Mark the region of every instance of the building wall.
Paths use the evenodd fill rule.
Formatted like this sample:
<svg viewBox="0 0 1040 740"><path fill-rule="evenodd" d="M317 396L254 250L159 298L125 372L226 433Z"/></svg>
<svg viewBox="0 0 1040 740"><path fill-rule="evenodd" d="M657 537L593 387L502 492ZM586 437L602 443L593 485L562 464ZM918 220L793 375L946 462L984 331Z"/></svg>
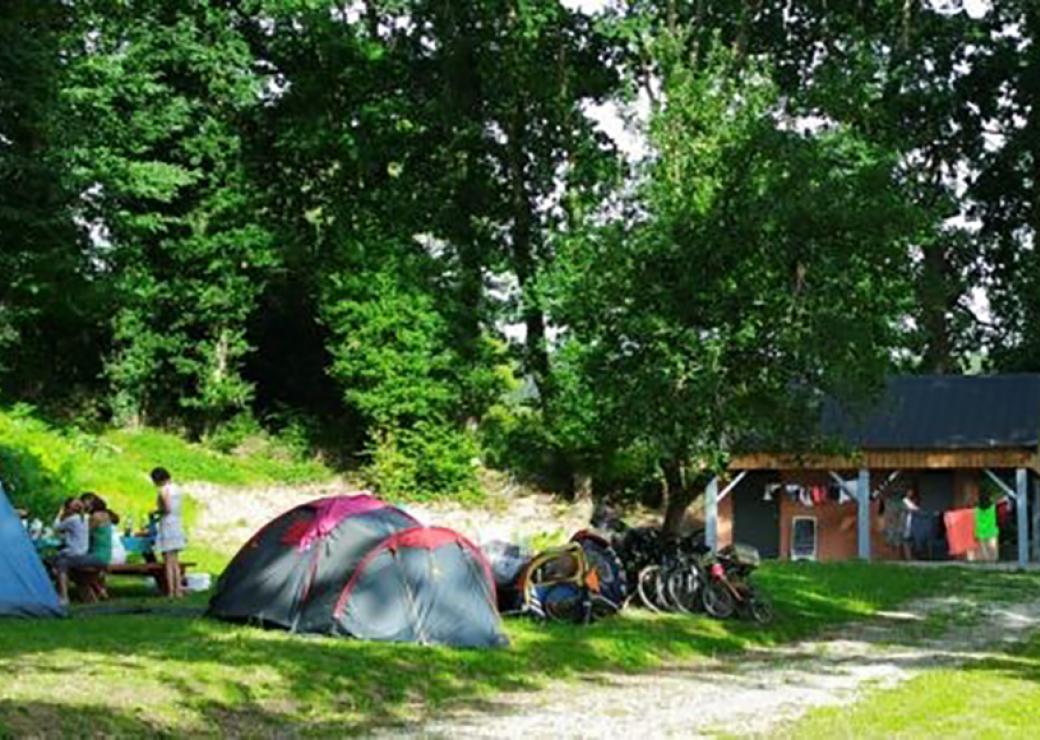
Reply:
<svg viewBox="0 0 1040 740"><path fill-rule="evenodd" d="M733 505L734 497L732 492L721 500L718 505L718 520L717 543L720 548L728 546L733 543Z"/></svg>
<svg viewBox="0 0 1040 740"><path fill-rule="evenodd" d="M781 503L781 559L786 560L790 558L792 525L795 517L815 517L817 529L817 559L822 562L854 559L858 556L857 507L855 501L843 504L828 503L821 506L805 507L784 497ZM874 560L886 560L897 559L901 556L898 550L887 545L878 525L879 502L873 501L871 505L871 555Z"/></svg>
<svg viewBox="0 0 1040 740"><path fill-rule="evenodd" d="M785 561L790 557L792 523L794 518L802 516L815 517L817 525L817 553L820 561L832 561L856 558L858 554L856 504L853 500L845 503L829 502L820 506L806 507L783 496L780 505L780 558ZM926 480L914 471L904 471L891 486L892 491L903 491L908 484L921 488L923 482L928 487L928 501L937 506L943 503L943 508L972 506L977 498L981 476L980 470L946 470L940 477L930 473ZM871 555L874 560L900 559L901 554L897 548L889 546L883 537L879 501L871 501ZM773 476L771 480L804 485L827 485L831 480L827 472L811 471L783 471ZM719 545L724 546L732 543L733 523L733 493L719 503ZM738 486L738 490L746 485L762 490L766 482L762 477L749 475L749 483ZM874 488L888 477L890 471L872 471L871 481Z"/></svg>

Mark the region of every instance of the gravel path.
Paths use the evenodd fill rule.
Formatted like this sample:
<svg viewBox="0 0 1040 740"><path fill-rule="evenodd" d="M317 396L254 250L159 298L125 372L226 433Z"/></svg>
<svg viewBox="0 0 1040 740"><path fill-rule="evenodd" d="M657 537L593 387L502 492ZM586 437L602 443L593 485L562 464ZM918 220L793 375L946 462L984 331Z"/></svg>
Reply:
<svg viewBox="0 0 1040 740"><path fill-rule="evenodd" d="M927 669L981 660L1040 629L1040 599L1012 604L980 604L978 600L953 598L918 601L898 613L885 613L868 622L851 625L813 640L777 648L757 650L732 658L663 668L649 674L596 676L588 688L560 684L532 694L510 693L484 705L388 732L389 736L566 738L605 737L705 737L721 733L744 736L769 734L815 707L850 702L865 689L895 686Z"/></svg>

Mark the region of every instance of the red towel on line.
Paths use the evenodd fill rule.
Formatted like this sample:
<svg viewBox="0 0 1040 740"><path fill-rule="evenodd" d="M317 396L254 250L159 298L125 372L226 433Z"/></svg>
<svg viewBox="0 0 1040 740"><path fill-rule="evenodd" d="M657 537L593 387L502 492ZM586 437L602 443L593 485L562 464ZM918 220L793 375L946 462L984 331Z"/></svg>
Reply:
<svg viewBox="0 0 1040 740"><path fill-rule="evenodd" d="M977 547L974 529L974 509L968 508L948 511L944 515L944 520L950 556L959 556L974 551Z"/></svg>

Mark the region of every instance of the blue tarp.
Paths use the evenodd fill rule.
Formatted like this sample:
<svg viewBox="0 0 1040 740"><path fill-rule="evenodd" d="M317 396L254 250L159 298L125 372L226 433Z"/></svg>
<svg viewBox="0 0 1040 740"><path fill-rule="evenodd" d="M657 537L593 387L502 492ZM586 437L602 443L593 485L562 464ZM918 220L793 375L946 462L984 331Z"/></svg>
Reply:
<svg viewBox="0 0 1040 740"><path fill-rule="evenodd" d="M33 617L64 616L65 612L60 604L56 593L29 536L0 485L0 616Z"/></svg>

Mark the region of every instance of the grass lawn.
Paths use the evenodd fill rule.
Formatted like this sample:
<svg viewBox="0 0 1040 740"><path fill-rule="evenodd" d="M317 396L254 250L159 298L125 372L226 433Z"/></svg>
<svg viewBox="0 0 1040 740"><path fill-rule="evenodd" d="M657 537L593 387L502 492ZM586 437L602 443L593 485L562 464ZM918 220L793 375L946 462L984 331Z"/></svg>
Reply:
<svg viewBox="0 0 1040 740"><path fill-rule="evenodd" d="M917 596L956 592L981 579L1000 579L1008 591L1037 586L1036 576L943 569L921 570L890 566L786 564L763 567L760 582L775 598L779 619L766 629L742 622L717 622L703 617L652 616L634 611L589 627L508 622L511 648L491 651L460 650L301 637L214 622L185 613L157 598L122 598L109 603L105 608L147 605L167 613L105 615L82 610L64 621L4 622L0 628L0 670L18 679L0 682L0 734L43 732L56 734L173 732L177 734L203 732L265 733L291 731L342 734L417 716L449 706L476 701L499 692L536 690L553 678L593 680L608 673L650 670L668 661L693 662L702 657L805 637L825 627L872 614ZM194 596L188 606L202 607L204 599Z"/></svg>
<svg viewBox="0 0 1040 740"><path fill-rule="evenodd" d="M1036 737L1040 731L1040 635L1036 635L1032 640L991 658L954 668L928 671L896 688L870 693L851 707L817 709L790 731L791 736L817 738L847 737L868 738L969 737L978 738Z"/></svg>
<svg viewBox="0 0 1040 740"><path fill-rule="evenodd" d="M28 508L42 518L52 516L63 497L90 490L100 493L116 511L139 519L154 507L155 492L147 473L158 464L167 467L180 481L203 481L217 485L244 486L302 483L329 479L332 473L317 461L301 461L267 451L250 455L224 455L171 434L155 430L109 430L95 435L76 429L51 426L38 418L29 406L0 407L0 477L16 505Z"/></svg>

